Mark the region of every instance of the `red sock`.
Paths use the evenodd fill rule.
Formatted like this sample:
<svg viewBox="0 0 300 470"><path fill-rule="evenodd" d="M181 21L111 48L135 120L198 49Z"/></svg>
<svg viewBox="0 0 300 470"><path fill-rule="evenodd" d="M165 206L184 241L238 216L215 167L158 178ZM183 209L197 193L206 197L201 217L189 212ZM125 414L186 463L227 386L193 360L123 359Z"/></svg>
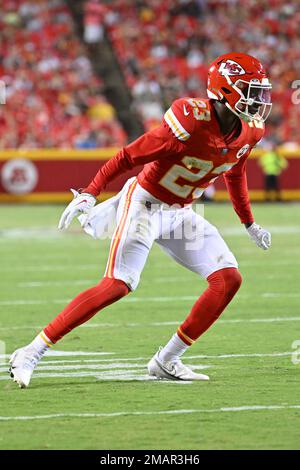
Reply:
<svg viewBox="0 0 300 470"><path fill-rule="evenodd" d="M56 343L60 339L66 334L76 327L87 321L100 310L118 300L129 293L129 288L123 281L116 279L104 277L99 284L77 295L64 309L44 330L45 335L50 339L52 343Z"/></svg>
<svg viewBox="0 0 300 470"><path fill-rule="evenodd" d="M178 336L187 344L190 345L208 329L218 318L238 290L242 282L242 278L239 272L236 268L224 268L213 273L207 278L209 285L207 288L195 303L189 315L179 328L177 332Z"/></svg>

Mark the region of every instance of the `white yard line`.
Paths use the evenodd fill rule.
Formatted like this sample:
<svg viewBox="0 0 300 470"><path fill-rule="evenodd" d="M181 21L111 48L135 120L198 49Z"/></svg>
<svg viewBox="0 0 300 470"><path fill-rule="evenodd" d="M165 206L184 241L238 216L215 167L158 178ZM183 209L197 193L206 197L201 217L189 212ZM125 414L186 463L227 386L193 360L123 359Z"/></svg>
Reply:
<svg viewBox="0 0 300 470"><path fill-rule="evenodd" d="M298 317L280 317L264 318L242 319L234 319L222 320L218 320L218 324L220 323L224 324L245 323L266 323L281 322L300 321L300 316L296 316ZM161 322L158 322L150 323L144 326L169 326L175 325L173 326L179 325L181 324L183 320L179 321ZM95 326L100 327L101 323L99 324L95 324ZM128 326L136 326L133 324L128 324ZM93 323L88 326L92 327ZM142 324L138 325L142 327Z"/></svg>
<svg viewBox="0 0 300 470"><path fill-rule="evenodd" d="M121 375L123 376L127 375L132 377L133 373L139 374L141 370L135 369L131 369L126 375L126 370L116 370L112 371L106 370L105 372L95 371L65 372L55 371L57 372L44 372L38 371L34 373L32 380L39 378L68 378L76 377L74 378L87 377L93 377L105 380L113 380ZM5 380L11 380L7 374L5 375L0 375L0 381Z"/></svg>
<svg viewBox="0 0 300 470"><path fill-rule="evenodd" d="M125 297L121 302L159 302L180 301L187 301L192 300L194 301L198 299L198 295L194 296L188 295L186 296L169 296L141 297L137 296L131 297ZM275 293L271 292L266 292L264 293L256 294L257 297L300 297L300 293L278 292ZM253 294L241 294L237 297L242 298L253 298Z"/></svg>
<svg viewBox="0 0 300 470"><path fill-rule="evenodd" d="M136 297L126 298L122 299L122 302L130 303L143 302L162 302L179 301L196 300L198 296L173 296L167 297ZM17 300L6 300L0 301L0 306L7 306L12 305L10 306L35 305L45 305L50 303L55 304L66 303L71 301L73 299L60 299L38 300L27 300L23 299Z"/></svg>
<svg viewBox="0 0 300 470"><path fill-rule="evenodd" d="M51 303L51 304L55 304L59 303L59 304L68 302L72 299L66 299L58 300L60 299L55 299L53 300L12 300L0 301L0 306L15 306L34 305L45 305Z"/></svg>
<svg viewBox="0 0 300 470"><path fill-rule="evenodd" d="M87 364L76 363L71 365L49 365L49 362L45 361L38 365L36 371L64 371L66 372L74 370L91 370L95 371L100 370L105 370L109 369L109 372L113 369L119 369L109 373L113 374L119 371L131 373L130 369L146 369L148 364L144 363L142 364L136 363L130 363L126 362L122 363L114 362L109 363ZM207 369L212 367L212 365L190 365L194 369L200 370ZM7 373L7 368L7 364L5 364L6 367L0 367L0 373Z"/></svg>
<svg viewBox="0 0 300 470"><path fill-rule="evenodd" d="M76 230L72 230L68 233L64 233L58 230L56 226L50 225L51 226L39 227L29 227L7 228L1 230L1 238L11 240L22 239L27 238L31 239L35 238L44 240L56 238L65 239L81 235L85 235L83 231L79 228ZM268 230L274 234L300 234L300 229L298 225L294 226L295 225L275 225L273 226L268 226ZM221 227L219 230L222 235L237 236L245 236L245 230L237 225Z"/></svg>
<svg viewBox="0 0 300 470"><path fill-rule="evenodd" d="M70 372L36 372L33 377L33 381L37 378L79 378L92 377L98 380L105 381L137 381L135 380L144 381L152 381L159 382L156 378L148 375L142 374L140 369L132 369L127 371L125 370L117 370L111 371L107 370L102 372L100 371L92 371ZM0 375L0 381L6 381L11 380L7 372L5 375ZM175 381L176 384L191 383L186 381ZM165 383L170 382L166 380ZM146 369L144 366L144 372Z"/></svg>
<svg viewBox="0 0 300 470"><path fill-rule="evenodd" d="M242 358L253 358L257 357L261 358L266 357L281 357L290 356L294 353L292 352L283 352L279 353L260 353L238 354L233 354L211 355L195 355L185 356L186 359L223 359Z"/></svg>
<svg viewBox="0 0 300 470"><path fill-rule="evenodd" d="M58 365L59 364L86 364L90 363L95 364L99 363L102 364L109 364L117 362L140 361L147 361L150 359L150 355L147 357L117 358L110 359L104 358L89 359L59 360L61 359L53 360L48 360L49 355L46 355L39 367L46 366L50 364ZM282 352L278 353L260 353L238 354L209 355L186 355L185 359L189 360L198 359L207 360L211 359L215 360L224 359L246 358L250 358L279 357L286 357L291 356L293 352ZM5 368L5 372L7 369L7 361L5 362L0 362L0 366ZM0 356L1 359L9 359L10 355L9 354Z"/></svg>
<svg viewBox="0 0 300 470"><path fill-rule="evenodd" d="M26 329L30 330L41 329L44 327L40 326L35 326L22 325L18 326L12 326L0 327L0 331L9 331L28 330Z"/></svg>
<svg viewBox="0 0 300 470"><path fill-rule="evenodd" d="M47 352L45 360L39 364L33 378L79 378L92 377L97 380L106 381L147 381L154 379L145 374L149 357L121 358L103 358L104 355L115 354L105 352L59 351L52 350ZM279 357L290 356L292 352L282 352L280 353L263 353L241 354L226 354L214 356L208 355L192 355L186 356L187 361L195 359L228 359L246 357ZM8 372L8 363L3 361L0 365L0 381L6 381L10 380ZM191 369L204 370L215 366L211 364L206 365L200 364L190 364ZM50 360L51 358L70 357L75 357L78 359L70 361L63 359ZM81 359L88 356L98 356L94 359ZM10 356L8 355L1 355L2 360ZM183 381L175 381L180 385Z"/></svg>
<svg viewBox="0 0 300 470"><path fill-rule="evenodd" d="M117 363L91 364L84 364L76 363L72 365L48 365L47 361L40 363L37 367L36 371L65 371L65 372L73 370L94 370L119 369L126 369L124 370L130 369L145 368L147 364L129 363ZM1 367L0 372L7 372L7 367Z"/></svg>
<svg viewBox="0 0 300 470"><path fill-rule="evenodd" d="M0 416L0 421L17 421L40 420L59 418L108 418L132 416L152 416L169 415L194 414L232 413L241 412L271 411L292 410L300 410L300 404L294 405L248 405L236 407L224 407L212 409L181 409L169 410L147 411L126 411L107 413L98 412L92 413L60 413L44 415L18 416Z"/></svg>
<svg viewBox="0 0 300 470"><path fill-rule="evenodd" d="M244 319L235 319L221 320L218 322L224 324L241 323L266 323L281 322L300 321L300 316L296 316L298 317L280 317L264 318Z"/></svg>
<svg viewBox="0 0 300 470"><path fill-rule="evenodd" d="M96 264L82 264L70 263L72 264L46 265L41 265L43 266L35 265L9 266L1 266L1 271L4 272L18 271L25 272L33 272L37 273L37 272L60 271L65 271L68 267L73 270L87 270L100 269L100 263Z"/></svg>
<svg viewBox="0 0 300 470"><path fill-rule="evenodd" d="M14 306L35 305L39 305L60 304L65 304L69 303L72 299L73 298L66 298L64 299L59 299L37 300L28 300L24 299L16 300L6 300L0 301L0 306ZM141 300L136 300L134 299L130 301L132 301L136 302ZM123 302L129 300L125 299L124 298ZM148 302L148 299L143 300ZM196 296L195 298L193 297L192 299L196 299ZM180 299L183 300L188 300L186 299ZM175 300L179 300L177 299L175 298Z"/></svg>
<svg viewBox="0 0 300 470"><path fill-rule="evenodd" d="M193 301L197 300L198 296L169 296L147 297L141 297L136 296L132 297L129 297L122 299L122 303L153 302L188 301ZM0 306L11 306L34 305L59 304L64 304L69 302L73 299L60 299L38 300L34 300L20 299L18 300L4 300L0 301ZM271 298L296 298L300 297L300 293L283 293L264 292L266 293L257 294L256 297ZM253 295L241 294L238 298L253 298Z"/></svg>
<svg viewBox="0 0 300 470"><path fill-rule="evenodd" d="M64 357L75 356L102 356L113 355L116 353L114 352L100 352L80 351L63 351L55 350L51 350L46 353L46 356Z"/></svg>
<svg viewBox="0 0 300 470"><path fill-rule="evenodd" d="M40 281L22 282L16 283L16 287L25 288L29 288L52 287L68 286L77 285L91 285L98 283L101 279L84 279L64 281ZM170 282L190 282L190 279L182 277L168 277L167 279L168 284ZM166 280L165 276L160 278L155 278L150 281L153 283L160 283Z"/></svg>
<svg viewBox="0 0 300 470"><path fill-rule="evenodd" d="M54 350L50 350L46 352L45 357L63 357L76 356L74 357L83 356L102 356L113 355L116 353L112 352L99 352L79 351L64 351ZM0 354L0 358L4 359L10 357L10 355L8 354Z"/></svg>
<svg viewBox="0 0 300 470"><path fill-rule="evenodd" d="M75 365L79 364L83 364L87 363L88 364L107 363L111 363L115 361L119 362L124 361L124 362L134 360L139 362L140 358L133 359L129 358L105 359L98 358L94 359L84 359L64 360L66 359L60 360L61 359L53 360L48 360L46 355L46 358L44 357L42 362L41 363L40 362L38 367L42 367L44 365L55 364L53 365L62 364L71 364ZM6 371L8 363L6 359L6 361L4 362L0 362L0 367L6 366ZM7 355L7 359L8 359L10 355ZM140 360L144 360L147 358L144 358Z"/></svg>
<svg viewBox="0 0 300 470"><path fill-rule="evenodd" d="M59 281L39 281L25 282L21 282L16 284L16 287L27 288L51 287L70 286L75 285L73 286L80 285L92 285L98 282L96 279L85 279L87 280Z"/></svg>
<svg viewBox="0 0 300 470"><path fill-rule="evenodd" d="M274 357L280 357L291 356L294 351L289 351L285 352L265 353L248 353L213 355L184 355L185 359L228 359L237 358ZM45 358L53 356L59 357L70 356L98 356L104 354L116 354L114 353L105 353L73 352L69 352L65 353L65 355L63 351L50 351L46 353ZM86 360L86 362L105 362L134 361L138 361L149 360L151 356L143 356L141 357L121 358L105 359L97 359ZM10 356L10 354L0 354L0 359L8 359ZM71 362L62 360L64 361L59 362Z"/></svg>
<svg viewBox="0 0 300 470"><path fill-rule="evenodd" d="M266 298L270 297L275 298L273 297L278 297L287 296L291 298L296 298L300 297L300 293L279 293L281 292L277 293L268 292L261 294L261 296Z"/></svg>
<svg viewBox="0 0 300 470"><path fill-rule="evenodd" d="M79 264L74 262L70 264L46 265L24 265L20 266L16 265L12 266L1 266L1 272L32 272L37 273L39 272L64 271L68 268L78 271L81 270L85 271L88 270L94 270L96 269L102 272L102 266L105 261L100 259L98 264ZM292 262L287 259L285 260L268 260L265 266L269 269L273 267L290 266ZM260 266L259 260L252 261L248 261L240 261L240 265L244 267L251 266ZM157 264L153 263L152 266L155 269L162 269L166 268L166 265ZM168 282L168 277L166 276L158 277L156 282ZM174 262L175 263L168 263L167 268L177 268L178 265ZM295 266L300 264L300 261L297 259L293 259L293 265ZM99 271L99 276L101 274Z"/></svg>
<svg viewBox="0 0 300 470"><path fill-rule="evenodd" d="M139 322L131 323L87 323L79 326L82 328L124 328L122 327L130 328L141 327L139 328L148 327L156 327L173 326L177 326L181 324L183 320L176 321L159 322L143 323L137 323ZM260 318L255 318L249 319L245 318L239 319L234 319L218 320L218 324L224 324L257 323L268 323L287 322L291 322L300 321L300 315L295 317L282 317ZM18 326L12 326L0 327L0 331L29 330L43 329L43 325L34 325L30 326L26 325L22 325Z"/></svg>

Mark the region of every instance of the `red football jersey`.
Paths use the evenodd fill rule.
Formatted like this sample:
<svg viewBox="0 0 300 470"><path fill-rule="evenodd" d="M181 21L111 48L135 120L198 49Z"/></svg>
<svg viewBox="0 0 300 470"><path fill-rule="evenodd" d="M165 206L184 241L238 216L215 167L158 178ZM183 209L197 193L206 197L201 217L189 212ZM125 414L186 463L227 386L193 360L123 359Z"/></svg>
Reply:
<svg viewBox="0 0 300 470"><path fill-rule="evenodd" d="M106 185L110 181L121 173L138 165L144 164L144 168L137 176L139 184L157 198L169 204L187 204L200 197L205 188L219 176L224 174L227 187L235 209L243 223L254 221L250 207L245 169L245 161L251 150L263 136L264 128L262 123L255 122L247 123L242 120L239 135L235 137L236 129L229 135L225 137L221 132L217 118L212 104L212 100L206 99L182 98L175 101L165 114L162 125L156 129L146 133L138 139L121 150L117 155L101 168L92 182L85 190L97 196Z"/></svg>

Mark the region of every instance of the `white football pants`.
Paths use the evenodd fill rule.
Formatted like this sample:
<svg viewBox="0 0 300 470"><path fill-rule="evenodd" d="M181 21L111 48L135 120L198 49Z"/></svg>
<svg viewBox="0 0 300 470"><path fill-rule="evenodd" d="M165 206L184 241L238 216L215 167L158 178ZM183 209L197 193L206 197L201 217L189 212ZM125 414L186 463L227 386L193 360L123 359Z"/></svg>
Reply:
<svg viewBox="0 0 300 470"><path fill-rule="evenodd" d="M198 212L204 207L200 205L194 208L190 205L183 208L168 205L157 199L141 187L135 178L130 178L118 195L92 209L86 222L85 218L81 216L81 222L85 221L85 231L95 238L102 238L103 232L113 222L117 223L112 239L105 275L112 278L123 280L131 290L135 290L139 284L140 276L144 267L153 242L158 243L161 248L176 261L190 270L206 278L215 271L229 267L238 267L236 259L220 235L217 229L207 221Z"/></svg>

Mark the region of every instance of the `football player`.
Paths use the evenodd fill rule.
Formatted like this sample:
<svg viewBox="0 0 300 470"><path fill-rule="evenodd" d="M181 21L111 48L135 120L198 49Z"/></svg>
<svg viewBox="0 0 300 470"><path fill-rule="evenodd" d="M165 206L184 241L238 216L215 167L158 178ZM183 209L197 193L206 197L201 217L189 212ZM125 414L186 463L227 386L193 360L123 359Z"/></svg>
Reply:
<svg viewBox="0 0 300 470"><path fill-rule="evenodd" d="M63 213L59 223L59 229L67 228L74 217L83 214L90 214L100 207L98 219L101 220L101 204L92 209L97 197L114 178L138 165L145 165L137 177L129 179L117 198L117 226L113 236L105 274L99 283L76 296L45 328L30 344L15 351L10 360L10 375L22 387L28 387L35 366L49 348L76 327L89 320L99 311L135 290L148 255L154 241L177 262L206 279L208 284L206 289L196 301L187 317L167 344L160 348L148 364L149 374L158 378L178 380L208 380L208 376L196 373L182 363L181 356L217 319L239 289L242 281L235 258L215 227L192 209L192 203L200 197L206 187L219 176L223 174L234 209L240 220L258 247L267 250L271 243L271 235L254 221L249 200L246 175L246 161L252 149L264 135L264 123L271 110L271 85L262 64L254 57L241 53L229 53L219 57L210 66L208 76L208 99L181 98L175 101L165 114L161 125L120 150L115 157L102 166L92 181L81 193L77 193ZM186 226L192 229L192 236L184 231L181 237L173 236L177 229Z"/></svg>

